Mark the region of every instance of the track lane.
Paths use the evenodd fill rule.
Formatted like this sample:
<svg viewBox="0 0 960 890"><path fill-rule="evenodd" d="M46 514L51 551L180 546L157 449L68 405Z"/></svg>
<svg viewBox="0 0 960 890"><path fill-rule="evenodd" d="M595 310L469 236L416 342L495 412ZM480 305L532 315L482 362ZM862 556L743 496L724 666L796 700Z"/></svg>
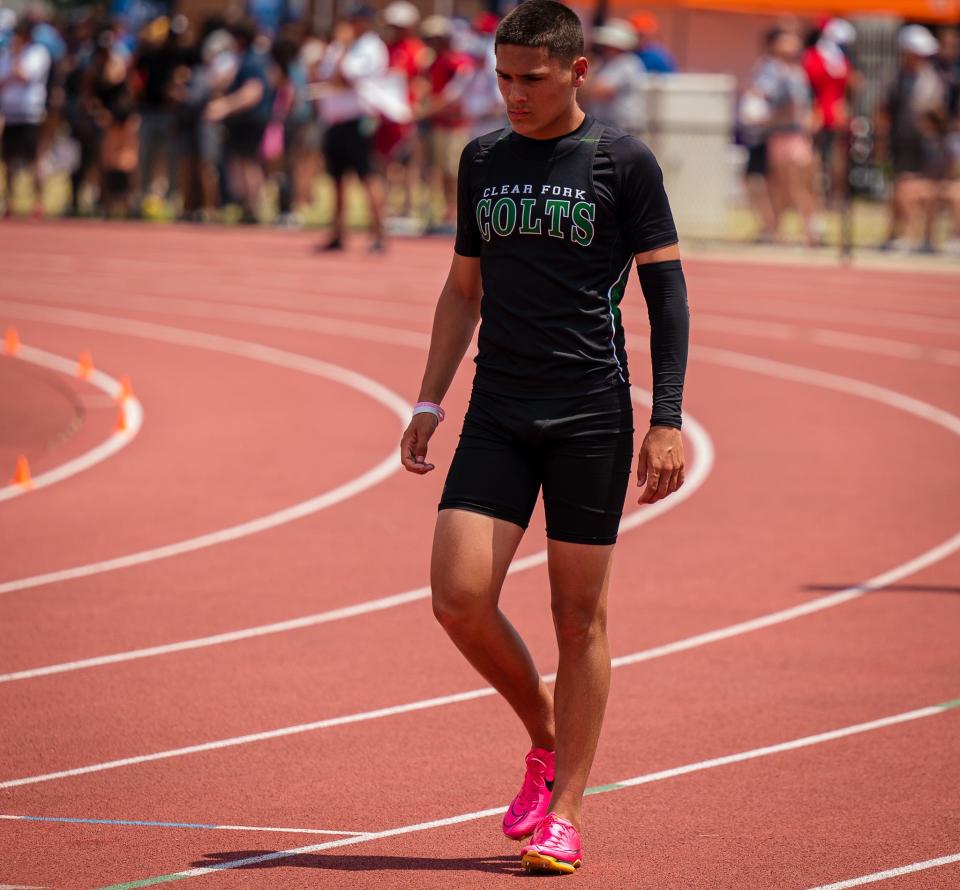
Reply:
<svg viewBox="0 0 960 890"><path fill-rule="evenodd" d="M255 874L247 876L251 878L257 878L258 876L261 880L263 877L263 872L260 872L259 875ZM589 881L589 876L588 878L589 873L585 871L584 875L581 875L580 878L587 878ZM308 879L317 877L315 876L317 875L313 874L311 875L307 875ZM696 598L692 596L692 600L695 604L696 602ZM759 592L760 591L754 590L753 593L755 594ZM718 593L722 593L722 591L718 591ZM694 705L696 705L696 702L694 702ZM907 651L909 652L909 648Z"/></svg>
<svg viewBox="0 0 960 890"><path fill-rule="evenodd" d="M823 544L818 545L812 540L801 542L801 544L808 547L813 543L813 549L818 549L828 546L828 542L832 540L842 527L842 524L835 529L829 527L821 524L821 527L817 529L817 532L823 535ZM772 544L779 532L775 529L767 531L768 535L772 535L771 544L762 546L761 550L770 554L771 570L775 571L775 564L783 559L782 550L778 551ZM879 546L876 557L882 560L888 558L888 554L896 551L891 549L891 543L893 547L902 546L904 542L895 542L891 538L889 541L885 540L879 540L876 542ZM771 510L778 501L786 493L781 484L780 489L771 484L770 489L771 495L774 499L771 503ZM865 481L869 479L869 473L873 471L868 471L863 480L856 478L848 478L843 481L854 489L857 489L864 485ZM876 506L872 504L864 504L864 521L869 521L870 515L876 510ZM802 497L803 489L803 472L802 468L794 470L800 474L797 483L799 485L798 494L798 499ZM764 525L765 521L761 513L754 517L754 522L759 521L759 525ZM829 452L830 444L830 440L825 440L822 447L825 453ZM808 508L814 510L813 514L814 516L819 509L819 504L812 504ZM810 394L812 397L811 401L822 401L816 393ZM899 526L895 523L892 528L897 529L895 537L900 536ZM844 517L835 517L843 522L850 518L848 513ZM819 425L825 428L830 425L825 422ZM735 484L739 474L734 474L733 480ZM798 406L803 406L804 401L797 401ZM746 463L748 464L752 456L748 454ZM780 397L772 393L771 398L775 399ZM795 521L799 520L799 515L794 516ZM919 531L922 526L918 526L914 531ZM868 442L864 442L864 448L868 447ZM890 439L891 443L895 443L895 439ZM756 480L762 486L762 480ZM745 528L743 534L749 534ZM345 657L349 659L349 654L345 653ZM640 615L637 615L636 620L640 620ZM549 639L545 644L549 647ZM773 392L778 393L778 389ZM796 556L792 558L796 561ZM755 508L758 505L754 503ZM723 521L718 519L715 521ZM242 670L242 666L238 669Z"/></svg>

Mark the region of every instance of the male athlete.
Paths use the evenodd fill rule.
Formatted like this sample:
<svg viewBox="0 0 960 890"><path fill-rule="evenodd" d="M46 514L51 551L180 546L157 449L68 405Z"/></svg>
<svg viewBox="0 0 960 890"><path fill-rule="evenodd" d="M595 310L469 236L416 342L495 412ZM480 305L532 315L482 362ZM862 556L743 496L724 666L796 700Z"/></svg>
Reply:
<svg viewBox="0 0 960 890"><path fill-rule="evenodd" d="M633 426L620 303L632 264L636 263L650 318L654 392L651 426L641 446L638 469L639 503L651 504L679 489L685 475L680 427L689 320L675 227L656 160L641 141L587 117L576 101L588 69L579 19L555 0L526 0L502 21L496 33L497 72L511 127L476 139L463 152L459 168L458 229L453 262L436 307L430 348L418 403L401 443L401 460L408 471L424 475L435 468L426 461L428 442L443 417L442 401L482 317L473 393L439 507L431 569L434 614L465 657L503 695L524 724L532 742L522 788L503 819L503 832L512 839L531 838L520 854L525 867L571 874L582 862L580 835L582 799L597 745L609 687L610 656L605 627L608 581L633 456ZM502 585L542 486L546 518L551 606L560 655L555 690L551 696L520 636L497 606Z"/></svg>

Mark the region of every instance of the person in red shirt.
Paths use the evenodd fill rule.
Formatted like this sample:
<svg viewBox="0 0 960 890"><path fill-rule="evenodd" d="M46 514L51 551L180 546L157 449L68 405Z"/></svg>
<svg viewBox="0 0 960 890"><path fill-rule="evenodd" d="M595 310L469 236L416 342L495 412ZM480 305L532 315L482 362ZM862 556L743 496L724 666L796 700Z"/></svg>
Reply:
<svg viewBox="0 0 960 890"><path fill-rule="evenodd" d="M456 226L457 177L460 155L470 139L469 123L462 111L461 98L474 69L473 58L453 47L453 24L448 17L434 15L425 19L421 27L421 34L430 49L436 54L427 72L430 90L423 107L422 117L429 125L427 140L427 170L432 184L440 179L444 203L444 215L440 225L433 224L427 230L437 233L454 233Z"/></svg>
<svg viewBox="0 0 960 890"><path fill-rule="evenodd" d="M847 134L849 119L847 96L854 70L847 55L847 50L856 40L856 31L847 20L835 18L827 22L815 44L805 52L803 64L811 85L819 126L815 136L815 143L820 161L826 196L831 203L836 203L846 192L845 182L848 166Z"/></svg>
<svg viewBox="0 0 960 890"><path fill-rule="evenodd" d="M408 0L393 0L383 11L383 21L391 31L388 35L388 63L390 71L403 76L407 85L407 95L411 108L416 108L424 91L423 80L430 52L415 31L420 20L420 13L416 6ZM402 216L410 216L413 204L413 197L421 165L422 153L415 121L399 122L382 117L373 140L378 164L390 185L398 187L403 195Z"/></svg>

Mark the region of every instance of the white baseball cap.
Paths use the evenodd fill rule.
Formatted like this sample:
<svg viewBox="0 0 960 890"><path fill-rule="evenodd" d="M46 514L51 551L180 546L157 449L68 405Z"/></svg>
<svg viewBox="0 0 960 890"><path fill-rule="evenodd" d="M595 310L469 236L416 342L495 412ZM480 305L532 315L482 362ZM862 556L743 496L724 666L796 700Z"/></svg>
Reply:
<svg viewBox="0 0 960 890"><path fill-rule="evenodd" d="M452 37L454 33L454 28L453 23L448 17L441 15L431 15L424 20L421 24L420 31L421 36L425 39Z"/></svg>
<svg viewBox="0 0 960 890"><path fill-rule="evenodd" d="M898 46L901 51L923 57L935 56L939 49L939 42L928 29L920 25L913 24L903 27L898 34Z"/></svg>
<svg viewBox="0 0 960 890"><path fill-rule="evenodd" d="M853 25L847 20L840 18L833 18L826 25L823 30L823 37L830 41L839 45L843 46L855 43L856 39L856 31Z"/></svg>
<svg viewBox="0 0 960 890"><path fill-rule="evenodd" d="M420 20L420 13L416 6L407 0L394 0L383 10L383 20L388 25L400 28L414 28Z"/></svg>
<svg viewBox="0 0 960 890"><path fill-rule="evenodd" d="M631 23L625 20L616 18L607 20L605 24L593 28L591 34L591 42L595 45L609 47L626 51L636 49L638 42L638 36L636 30Z"/></svg>

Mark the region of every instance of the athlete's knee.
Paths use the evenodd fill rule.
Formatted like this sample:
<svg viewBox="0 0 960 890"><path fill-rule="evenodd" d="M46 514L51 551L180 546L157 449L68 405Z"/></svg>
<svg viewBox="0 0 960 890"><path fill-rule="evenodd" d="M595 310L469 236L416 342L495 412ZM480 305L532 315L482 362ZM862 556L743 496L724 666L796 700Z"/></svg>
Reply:
<svg viewBox="0 0 960 890"><path fill-rule="evenodd" d="M468 636L473 629L481 626L488 621L495 609L491 607L483 591L471 590L455 585L446 584L440 585L434 584L432 594L432 607L435 618L451 637Z"/></svg>
<svg viewBox="0 0 960 890"><path fill-rule="evenodd" d="M553 601L552 606L553 618L558 644L561 648L578 650L586 648L598 639L603 638L606 633L606 608L597 603L585 603L561 601Z"/></svg>

